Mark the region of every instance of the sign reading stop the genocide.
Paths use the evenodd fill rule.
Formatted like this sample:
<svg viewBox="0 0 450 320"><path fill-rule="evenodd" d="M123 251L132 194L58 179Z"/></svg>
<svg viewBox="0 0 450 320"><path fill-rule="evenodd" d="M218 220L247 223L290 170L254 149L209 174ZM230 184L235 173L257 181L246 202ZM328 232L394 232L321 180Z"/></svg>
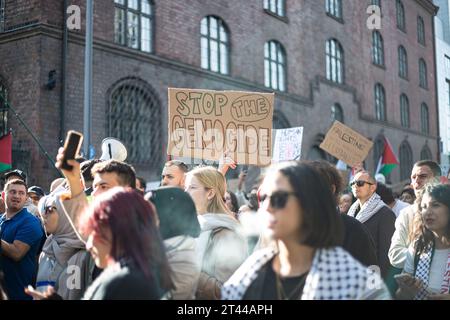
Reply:
<svg viewBox="0 0 450 320"><path fill-rule="evenodd" d="M204 90L169 88L168 93L169 102L168 145L168 154L172 156L193 158L209 160L219 160L225 151L239 164L246 164L264 166L270 165L272 156L272 126L274 94L249 92Z"/></svg>

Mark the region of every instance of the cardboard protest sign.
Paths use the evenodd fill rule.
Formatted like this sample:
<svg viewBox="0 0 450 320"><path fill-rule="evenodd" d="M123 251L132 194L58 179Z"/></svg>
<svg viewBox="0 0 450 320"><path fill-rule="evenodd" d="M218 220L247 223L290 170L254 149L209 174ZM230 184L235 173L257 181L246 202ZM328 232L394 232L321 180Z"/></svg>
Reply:
<svg viewBox="0 0 450 320"><path fill-rule="evenodd" d="M225 150L239 164L247 164L265 166L271 164L272 152L272 126L274 94L231 91L219 91L190 89L168 88L169 109L168 138L168 154L174 156L212 160L219 161Z"/></svg>
<svg viewBox="0 0 450 320"><path fill-rule="evenodd" d="M303 127L294 127L296 128L280 129L275 130L275 134L272 163L293 160L299 160L301 156L301 152L303 133Z"/></svg>
<svg viewBox="0 0 450 320"><path fill-rule="evenodd" d="M355 166L364 161L373 145L372 142L360 134L336 120L328 132L324 140L320 146L322 149L351 166Z"/></svg>

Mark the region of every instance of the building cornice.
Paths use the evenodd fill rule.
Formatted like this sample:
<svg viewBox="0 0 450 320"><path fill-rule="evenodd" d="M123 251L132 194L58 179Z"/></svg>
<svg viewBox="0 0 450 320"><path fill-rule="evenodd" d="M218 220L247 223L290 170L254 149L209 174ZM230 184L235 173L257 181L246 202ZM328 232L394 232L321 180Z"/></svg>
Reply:
<svg viewBox="0 0 450 320"><path fill-rule="evenodd" d="M436 15L439 9L439 7L433 4L434 3L430 0L414 0L431 14L434 16L435 15Z"/></svg>
<svg viewBox="0 0 450 320"><path fill-rule="evenodd" d="M249 81L215 73L187 64L169 59L149 53L142 52L107 41L94 38L94 49L153 64L167 67L180 72L186 72L203 78L226 83L244 90L263 92L274 92L264 86ZM437 137L424 134L420 132L404 128L394 123L378 121L370 117L366 116L362 113L361 104L357 98L357 93L355 88L344 84L340 85L331 82L322 76L317 76L310 83L310 97L305 97L289 93L281 92L275 92L278 98L299 105L312 108L314 105L314 90L318 90L321 83L329 86L333 86L353 96L353 101L358 106L359 119L368 123L374 123L384 128L390 128L400 130L406 133L412 134L430 139L437 139ZM0 33L0 45L6 43L43 35L57 39L62 41L63 34L61 29L51 25L43 24L36 24L5 33ZM76 32L69 32L69 42L77 45L84 46L84 35ZM415 0L422 2L430 2L426 0Z"/></svg>

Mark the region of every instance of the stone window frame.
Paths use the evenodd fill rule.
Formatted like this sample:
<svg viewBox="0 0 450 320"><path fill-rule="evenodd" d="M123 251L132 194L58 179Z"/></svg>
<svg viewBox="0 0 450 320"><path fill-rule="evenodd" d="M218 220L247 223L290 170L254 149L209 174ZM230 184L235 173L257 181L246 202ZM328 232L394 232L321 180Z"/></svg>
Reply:
<svg viewBox="0 0 450 320"><path fill-rule="evenodd" d="M402 79L408 80L408 56L406 48L402 45L401 44L398 48L398 57L399 73L399 77L404 78Z"/></svg>
<svg viewBox="0 0 450 320"><path fill-rule="evenodd" d="M200 25L200 38L201 60L201 67L206 70L226 75L230 74L230 32L224 20L217 16L209 15L202 18ZM213 47L217 48L214 53ZM213 27L215 23L216 28Z"/></svg>
<svg viewBox="0 0 450 320"><path fill-rule="evenodd" d="M134 49L149 53L153 53L154 29L154 9L155 5L153 0L114 0L115 11L114 16L114 42L121 45ZM137 25L135 25L136 35L132 38L136 38L136 45L130 41L130 25L129 20L132 15L137 16ZM148 28L145 28L148 32L149 39L143 39L144 21L148 21ZM148 3L144 10L143 3L146 2ZM118 18L121 11L122 19ZM121 24L118 23L120 19ZM137 4L135 6L131 4Z"/></svg>
<svg viewBox="0 0 450 320"><path fill-rule="evenodd" d="M325 52L326 54L326 78L331 81L340 84L345 84L345 56L343 48L340 42L337 39L333 38L328 40L327 39Z"/></svg>
<svg viewBox="0 0 450 320"><path fill-rule="evenodd" d="M387 121L386 114L386 94L384 86L380 83L376 83L374 89L374 96L375 112L375 116L378 121Z"/></svg>
<svg viewBox="0 0 450 320"><path fill-rule="evenodd" d="M283 92L285 92L287 88L287 58L286 51L283 46L279 41L275 40L268 40L264 45L264 83L266 87Z"/></svg>
<svg viewBox="0 0 450 320"><path fill-rule="evenodd" d="M380 32L376 30L372 32L372 62L376 65L380 66L384 66L385 65L384 52L384 41L382 36Z"/></svg>
<svg viewBox="0 0 450 320"><path fill-rule="evenodd" d="M429 110L428 105L424 102L423 102L420 109L421 111L421 132L425 134L429 134L430 133L429 118Z"/></svg>
<svg viewBox="0 0 450 320"><path fill-rule="evenodd" d="M406 94L402 93L400 96L400 110L401 122L401 126L405 128L410 128L410 107L409 100Z"/></svg>
<svg viewBox="0 0 450 320"><path fill-rule="evenodd" d="M264 0L263 7L265 11L276 16L281 17L286 17L286 1L284 0Z"/></svg>

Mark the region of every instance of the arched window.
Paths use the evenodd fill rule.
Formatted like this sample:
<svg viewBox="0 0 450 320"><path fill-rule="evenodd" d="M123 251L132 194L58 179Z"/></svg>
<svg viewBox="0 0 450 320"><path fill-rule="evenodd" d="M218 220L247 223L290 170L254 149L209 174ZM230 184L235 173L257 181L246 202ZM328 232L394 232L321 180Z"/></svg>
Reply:
<svg viewBox="0 0 450 320"><path fill-rule="evenodd" d="M425 46L425 26L423 18L420 16L418 16L417 21L417 32L418 42L423 45Z"/></svg>
<svg viewBox="0 0 450 320"><path fill-rule="evenodd" d="M402 1L398 0L396 0L396 8L397 26L398 28L403 31L406 32L405 13L404 5L403 5Z"/></svg>
<svg viewBox="0 0 450 320"><path fill-rule="evenodd" d="M410 116L409 105L409 101L408 97L404 94L403 93L400 97L400 107L401 121L401 125L406 128L409 128L410 126Z"/></svg>
<svg viewBox="0 0 450 320"><path fill-rule="evenodd" d="M5 0L0 0L0 32L3 32L4 30L4 19L5 7L4 9L5 4Z"/></svg>
<svg viewBox="0 0 450 320"><path fill-rule="evenodd" d="M342 19L342 0L326 0L326 10L327 14L339 19Z"/></svg>
<svg viewBox="0 0 450 320"><path fill-rule="evenodd" d="M421 58L419 61L419 84L421 88L427 89L428 88L427 73L427 68L425 60Z"/></svg>
<svg viewBox="0 0 450 320"><path fill-rule="evenodd" d="M384 65L384 48L383 39L379 31L374 31L372 34L372 55L373 63L382 66Z"/></svg>
<svg viewBox="0 0 450 320"><path fill-rule="evenodd" d="M282 91L286 91L286 55L285 51L283 47L278 41L272 40L273 41L266 42L264 48L264 57L265 65L264 63L265 77L265 86L277 90Z"/></svg>
<svg viewBox="0 0 450 320"><path fill-rule="evenodd" d="M153 40L152 34L153 32L153 0L143 0L139 1L135 0L115 0L115 14L114 25L115 29L114 38L116 43L147 52L153 52L152 44Z"/></svg>
<svg viewBox="0 0 450 320"><path fill-rule="evenodd" d="M338 40L334 39L331 39L326 42L326 75L327 79L340 84L344 83L344 52L342 47Z"/></svg>
<svg viewBox="0 0 450 320"><path fill-rule="evenodd" d="M380 84L379 83L375 85L374 93L375 103L375 109L376 119L382 121L386 121L386 102L385 91L384 87Z"/></svg>
<svg viewBox="0 0 450 320"><path fill-rule="evenodd" d="M201 67L205 69L223 74L229 74L229 32L223 20L217 17L211 16L207 16L202 19L201 24Z"/></svg>
<svg viewBox="0 0 450 320"><path fill-rule="evenodd" d="M421 108L421 129L422 133L429 134L429 115L428 106L424 103L422 103Z"/></svg>
<svg viewBox="0 0 450 320"><path fill-rule="evenodd" d="M285 17L285 0L264 0L264 9L265 9L279 16Z"/></svg>
<svg viewBox="0 0 450 320"><path fill-rule="evenodd" d="M408 66L407 53L406 49L403 46L399 46L398 50L399 70L399 76L403 78L407 79L408 75Z"/></svg>
<svg viewBox="0 0 450 320"><path fill-rule="evenodd" d="M399 149L400 161L400 176L401 180L408 180L410 177L411 172L413 165L413 161L412 150L408 142L404 141L401 145Z"/></svg>
<svg viewBox="0 0 450 320"><path fill-rule="evenodd" d="M0 78L0 137L7 134L9 129L8 126L8 111L6 103L8 100L8 92L1 77Z"/></svg>
<svg viewBox="0 0 450 320"><path fill-rule="evenodd" d="M371 0L371 5L375 5L379 7L381 10L381 0Z"/></svg>
<svg viewBox="0 0 450 320"><path fill-rule="evenodd" d="M335 103L331 108L331 118L333 123L336 120L342 123L344 123L344 116L342 108L339 103Z"/></svg>
<svg viewBox="0 0 450 320"><path fill-rule="evenodd" d="M109 100L109 106L107 114L108 124L107 132L109 136L117 138L123 142L127 148L128 153L127 162L136 165L158 166L161 159L161 124L162 120L161 115L161 105L154 91L149 84L140 79L134 78L127 78L120 81L110 89Z"/></svg>
<svg viewBox="0 0 450 320"><path fill-rule="evenodd" d="M428 146L426 144L422 149L420 155L420 160L433 160L432 158L432 154Z"/></svg>

